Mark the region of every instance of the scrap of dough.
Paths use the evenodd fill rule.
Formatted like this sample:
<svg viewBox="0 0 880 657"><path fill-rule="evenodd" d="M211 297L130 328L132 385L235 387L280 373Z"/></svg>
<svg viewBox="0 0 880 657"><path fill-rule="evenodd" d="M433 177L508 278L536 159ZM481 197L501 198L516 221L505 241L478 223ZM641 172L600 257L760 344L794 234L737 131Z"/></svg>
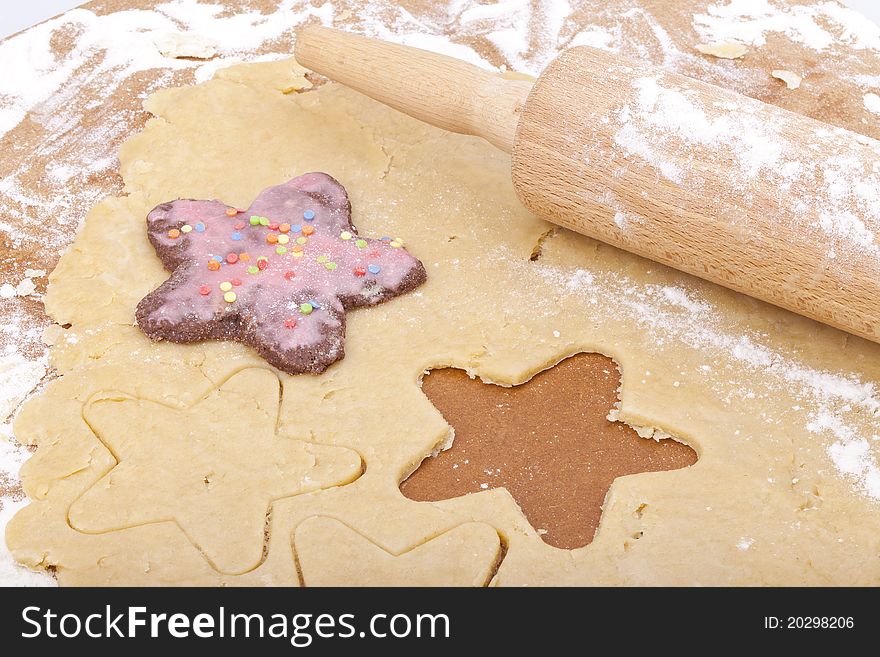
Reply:
<svg viewBox="0 0 880 657"><path fill-rule="evenodd" d="M523 210L510 183L510 158L479 139L441 132L336 84L327 84L306 93L283 94L300 69L289 61L234 67L195 87L162 90L145 103L155 117L120 150L120 167L128 195L99 202L51 276L45 306L56 322L73 324L50 350L51 364L62 374L22 408L15 426L16 437L40 447L20 473L31 502L9 524L6 539L18 561L39 569L55 564L60 584L295 585L298 581L291 536L308 517L331 516L397 555L466 523L485 523L502 535L507 549L493 582L499 585L742 584L879 584L877 502L836 470L828 450L849 435L868 438L868 454L878 454L875 381L880 380L880 347L563 230L545 238L549 225ZM320 376L278 376L283 386L277 433L360 453L365 473L351 483L275 500L269 518L269 539L257 568L235 575L228 566L252 561L235 555L245 528L267 521L264 513L251 512L246 522L227 521L228 555L217 538L213 557L227 572L214 568L192 539L217 525L216 517L191 517L187 530L167 521L96 534L77 531L68 522L68 509L92 528L108 529L103 502L122 510L141 493L114 489L84 496L116 463L112 455L82 418L89 399L112 390L182 408L193 407L240 371L268 366L243 345L211 341L187 345L150 342L133 323L136 302L168 277L145 237L144 220L151 207L170 198L217 198L244 205L263 188L309 171L330 171L350 192L354 223L364 233L401 235L430 273L420 290L349 318L345 358ZM608 493L596 538L585 548L561 551L545 544L506 490L496 489L427 504L409 501L397 490L400 481L451 435L449 426L418 388L424 370L450 365L502 384L517 384L570 355L587 349L613 356L623 372L619 419L635 426L652 427L687 440L701 458L693 468L617 478ZM330 553L309 557L309 578L329 578L341 565ZM161 472L138 472L143 490L189 472L184 462ZM164 444L197 425L192 418L141 439ZM375 551L360 569L383 568L389 556ZM229 404L224 422L234 424L240 412ZM175 506L163 500L156 512L171 516ZM529 257L543 239L540 260ZM808 386L824 386L821 399Z"/></svg>
<svg viewBox="0 0 880 657"><path fill-rule="evenodd" d="M705 44L698 44L694 47L702 53L724 59L736 59L742 57L748 52L748 48L742 44L734 41L721 41L719 42L713 42Z"/></svg>
<svg viewBox="0 0 880 657"><path fill-rule="evenodd" d="M498 534L489 524L468 522L399 554L391 553L340 521L327 517L312 517L298 526L295 533L294 545L305 586L487 586L500 556L501 546ZM326 568L327 562L337 564L333 569Z"/></svg>
<svg viewBox="0 0 880 657"><path fill-rule="evenodd" d="M213 78L239 83L245 87L261 87L267 89L273 89L285 94L304 91L312 87L312 83L306 78L307 69L301 66L294 59L284 59L280 60L262 63L258 66L249 66L235 65L218 69Z"/></svg>
<svg viewBox="0 0 880 657"><path fill-rule="evenodd" d="M216 42L197 34L174 32L155 36L153 41L160 53L166 57L177 58L210 59L217 54L217 46Z"/></svg>
<svg viewBox="0 0 880 657"><path fill-rule="evenodd" d="M771 72L772 77L776 78L784 82L788 89L797 89L800 85L803 77L791 71L779 69L776 69Z"/></svg>
<svg viewBox="0 0 880 657"><path fill-rule="evenodd" d="M51 346L60 340L63 339L65 331L59 324L51 324L44 329L41 336L43 343L48 346Z"/></svg>

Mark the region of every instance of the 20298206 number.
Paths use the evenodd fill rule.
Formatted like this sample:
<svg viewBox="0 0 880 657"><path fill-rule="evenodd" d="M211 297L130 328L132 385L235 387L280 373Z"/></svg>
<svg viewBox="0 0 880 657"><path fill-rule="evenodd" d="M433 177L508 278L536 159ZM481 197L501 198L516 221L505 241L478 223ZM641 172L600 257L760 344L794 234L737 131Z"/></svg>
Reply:
<svg viewBox="0 0 880 657"><path fill-rule="evenodd" d="M786 627L790 629L851 629L854 625L853 617L795 617L791 616L787 618Z"/></svg>

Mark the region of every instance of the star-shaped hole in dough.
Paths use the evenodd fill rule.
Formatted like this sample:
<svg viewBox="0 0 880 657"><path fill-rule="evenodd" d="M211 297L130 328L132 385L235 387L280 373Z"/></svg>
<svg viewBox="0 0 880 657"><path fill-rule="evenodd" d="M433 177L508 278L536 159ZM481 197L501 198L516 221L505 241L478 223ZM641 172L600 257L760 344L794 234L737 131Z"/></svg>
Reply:
<svg viewBox="0 0 880 657"><path fill-rule="evenodd" d="M179 200L158 205L147 217L148 237L171 277L139 302L136 313L139 326L149 337L183 343L209 339L236 340L252 346L272 365L288 373L321 372L344 355L345 310L375 304L413 289L426 280L424 265L406 251L400 238L369 239L360 237L351 223L351 208L345 189L326 173L309 173L263 191L247 210L238 210L219 201Z"/></svg>
<svg viewBox="0 0 880 657"><path fill-rule="evenodd" d="M276 435L280 398L280 381L269 369L244 369L189 408L171 407L156 401L104 395L86 405L84 419L117 460L117 464L80 497L69 509L70 526L85 533L103 533L151 523L175 522L217 571L229 574L247 572L262 561L269 510L274 500L351 482L362 474L362 460L355 451L341 447L321 445Z"/></svg>
<svg viewBox="0 0 880 657"><path fill-rule="evenodd" d="M454 429L454 441L449 448L429 457L399 486L406 497L421 501L439 501L498 488L506 488L535 529L540 529L543 541L557 548L572 549L590 544L598 527L607 493L617 476L686 468L698 461L694 449L675 439L654 440L643 438L630 426L607 419L617 400L622 376L613 360L600 354L583 353L568 358L522 384L509 387L486 384L460 370L439 370L424 379L422 390Z"/></svg>

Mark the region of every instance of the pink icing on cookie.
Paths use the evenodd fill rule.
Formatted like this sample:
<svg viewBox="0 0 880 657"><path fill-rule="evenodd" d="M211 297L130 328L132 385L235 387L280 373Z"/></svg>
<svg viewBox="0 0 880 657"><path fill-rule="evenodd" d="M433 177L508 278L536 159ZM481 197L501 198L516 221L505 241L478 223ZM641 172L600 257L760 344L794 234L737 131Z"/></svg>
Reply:
<svg viewBox="0 0 880 657"><path fill-rule="evenodd" d="M238 210L218 201L179 200L157 206L147 217L148 237L172 277L139 302L136 314L139 326L150 338L182 342L210 339L238 340L254 347L268 362L289 373L320 372L343 356L345 310L359 306L372 305L415 288L427 279L423 264L408 253L399 238L368 239L360 237L350 222L350 204L343 186L324 173L310 173L263 191L247 210Z"/></svg>

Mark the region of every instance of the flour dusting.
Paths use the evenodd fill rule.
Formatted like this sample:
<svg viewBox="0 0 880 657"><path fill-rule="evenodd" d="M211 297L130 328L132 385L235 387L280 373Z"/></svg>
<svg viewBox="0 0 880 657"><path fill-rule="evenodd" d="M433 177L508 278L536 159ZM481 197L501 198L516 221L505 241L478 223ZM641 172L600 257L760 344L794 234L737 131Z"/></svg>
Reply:
<svg viewBox="0 0 880 657"><path fill-rule="evenodd" d="M860 14L833 1L822 2L811 5L791 5L763 0L731 0L710 5L705 12L694 15L693 24L696 31L703 39L715 41L733 40L761 47L766 44L768 35L775 34L783 35L792 41L821 53L835 44L844 44L850 48L858 50L865 49L880 50L880 28Z"/></svg>
<svg viewBox="0 0 880 657"><path fill-rule="evenodd" d="M19 405L36 386L46 374L46 362L44 357L34 360L19 353L12 345L8 345L0 355L0 390L2 394L0 398L0 422L6 421Z"/></svg>
<svg viewBox="0 0 880 657"><path fill-rule="evenodd" d="M760 335L727 327L724 311L715 304L682 287L656 284L635 284L625 276L610 272L587 271L577 268L565 268L540 261L521 265L534 268L551 289L565 289L582 305L584 312L596 313L590 308L602 303L609 304L599 311L638 325L659 351L683 344L705 355L707 363L733 362L767 382L771 389L784 390L801 401L800 407L811 409L802 428L806 434L816 434L828 440L827 450L831 461L842 475L853 483L855 490L873 500L880 502L880 461L873 436L860 435L854 427L866 417L874 418L880 414L880 393L873 382L860 380L856 375L815 369L806 364L795 355L783 353L762 344ZM500 247L492 256L513 263L516 257ZM727 404L738 404L736 397L720 388L716 392ZM708 379L715 368L707 365L699 371ZM754 393L746 390L744 397L754 398ZM768 417L768 424L776 419Z"/></svg>
<svg viewBox="0 0 880 657"><path fill-rule="evenodd" d="M0 137L10 145L4 158L15 156L14 135L26 118L46 135L37 152L1 171L0 237L17 250L58 254L68 245L89 208L109 192L118 192L116 147L138 124L138 109L116 109L101 117L101 98L110 98L139 74L151 72L141 95L188 80L205 81L218 69L238 62L272 60L291 55L294 26L313 21L454 56L492 70L509 68L536 75L565 47L587 45L720 78L740 89L761 89L764 79L745 68L717 67L690 47L682 48L639 0L622 0L614 7L571 0L501 0L489 3L455 0L415 15L392 0L353 1L341 12L328 0L281 0L270 14L248 9L229 14L220 3L175 0L144 9L99 14L80 7L0 43L0 60L6 64L0 83ZM880 406L873 384L842 374L814 370L761 345L753 336L730 333L720 326L720 310L678 286L631 286L625 279L583 270L562 271L537 263L549 282L595 302L596 294L621 296L620 310L652 334L659 348L677 341L733 357L752 369L800 391L817 408L807 430L830 439L828 455L839 471L866 495L880 500L877 461L867 437L857 435L846 422L847 406L876 414ZM730 138L747 173L779 175L781 191L789 194L805 166L777 148L772 128L744 118L735 125L724 125L705 110L701 117L682 95L646 77L619 138L620 147L654 165L671 180L685 180L689 172L678 163L661 159L651 147L659 129L674 137L690 130L700 144ZM22 265L24 271L6 272L0 285L0 531L23 504L16 473L30 453L13 442L9 420L24 399L47 375L47 361L41 339L45 324L35 320L46 271ZM691 18L698 37L705 42L734 41L760 48L773 33L826 55L848 49L880 51L880 28L834 2L785 6L763 0L733 0L714 4ZM854 199L872 209L879 205L877 181L859 178L858 164L841 153L814 182L829 191L821 229L863 248L874 248L872 233L858 217L839 210ZM32 584L52 581L16 566L0 540L0 583ZM865 110L880 115L880 75L852 74L850 81L862 89ZM69 110L87 88L96 87L98 100L86 112L101 119L89 125ZM621 230L646 218L628 212L611 196ZM827 63L843 80L847 69ZM641 106L654 108L640 119ZM834 130L816 139L834 139ZM40 230L20 230L37 224Z"/></svg>
<svg viewBox="0 0 880 657"><path fill-rule="evenodd" d="M745 551L750 549L754 543L754 539L746 537L742 537L737 543L737 548L742 551Z"/></svg>
<svg viewBox="0 0 880 657"><path fill-rule="evenodd" d="M757 102L743 101L734 105L718 101L710 103L697 93L661 76L635 78L632 82L634 100L619 108L614 142L624 156L624 166L642 166L644 162L656 168L661 175L699 197L716 197L718 215L736 218L748 207L758 179L775 193L775 204L767 218L777 225L787 225L806 236L818 229L829 237L827 255L829 259L856 252L880 259L880 246L874 242L880 223L880 142L819 123L800 141L790 136L799 133L798 125L786 114L771 112ZM732 159L734 163L725 171L727 184L737 192L735 200L719 197L714 191L712 165ZM814 159L820 155L822 164L815 167ZM854 139L860 148L853 149Z"/></svg>
<svg viewBox="0 0 880 657"><path fill-rule="evenodd" d="M136 72L157 68L170 69L197 67L200 63L178 58L195 56L210 57L215 53L224 56L249 52L269 40L280 37L292 25L301 24L312 15L328 25L333 15L332 3L325 2L315 7L309 4L283 0L274 14L266 15L254 10L225 15L223 5L198 3L194 0L178 0L157 5L154 10L135 9L100 15L86 9L74 9L0 43L0 61L7 63L0 79L0 136L17 125L28 111L55 93L98 51L105 53L96 74L110 84L118 84ZM60 61L51 48L51 38L59 34L75 35L75 48Z"/></svg>
<svg viewBox="0 0 880 657"><path fill-rule="evenodd" d="M869 441L865 437L857 435L853 429L845 424L840 417L836 416L825 409L820 409L807 427L809 431L820 434L829 433L836 439L828 448L828 453L838 470L853 481L862 492L874 499L880 500L880 469L877 459L873 458Z"/></svg>

